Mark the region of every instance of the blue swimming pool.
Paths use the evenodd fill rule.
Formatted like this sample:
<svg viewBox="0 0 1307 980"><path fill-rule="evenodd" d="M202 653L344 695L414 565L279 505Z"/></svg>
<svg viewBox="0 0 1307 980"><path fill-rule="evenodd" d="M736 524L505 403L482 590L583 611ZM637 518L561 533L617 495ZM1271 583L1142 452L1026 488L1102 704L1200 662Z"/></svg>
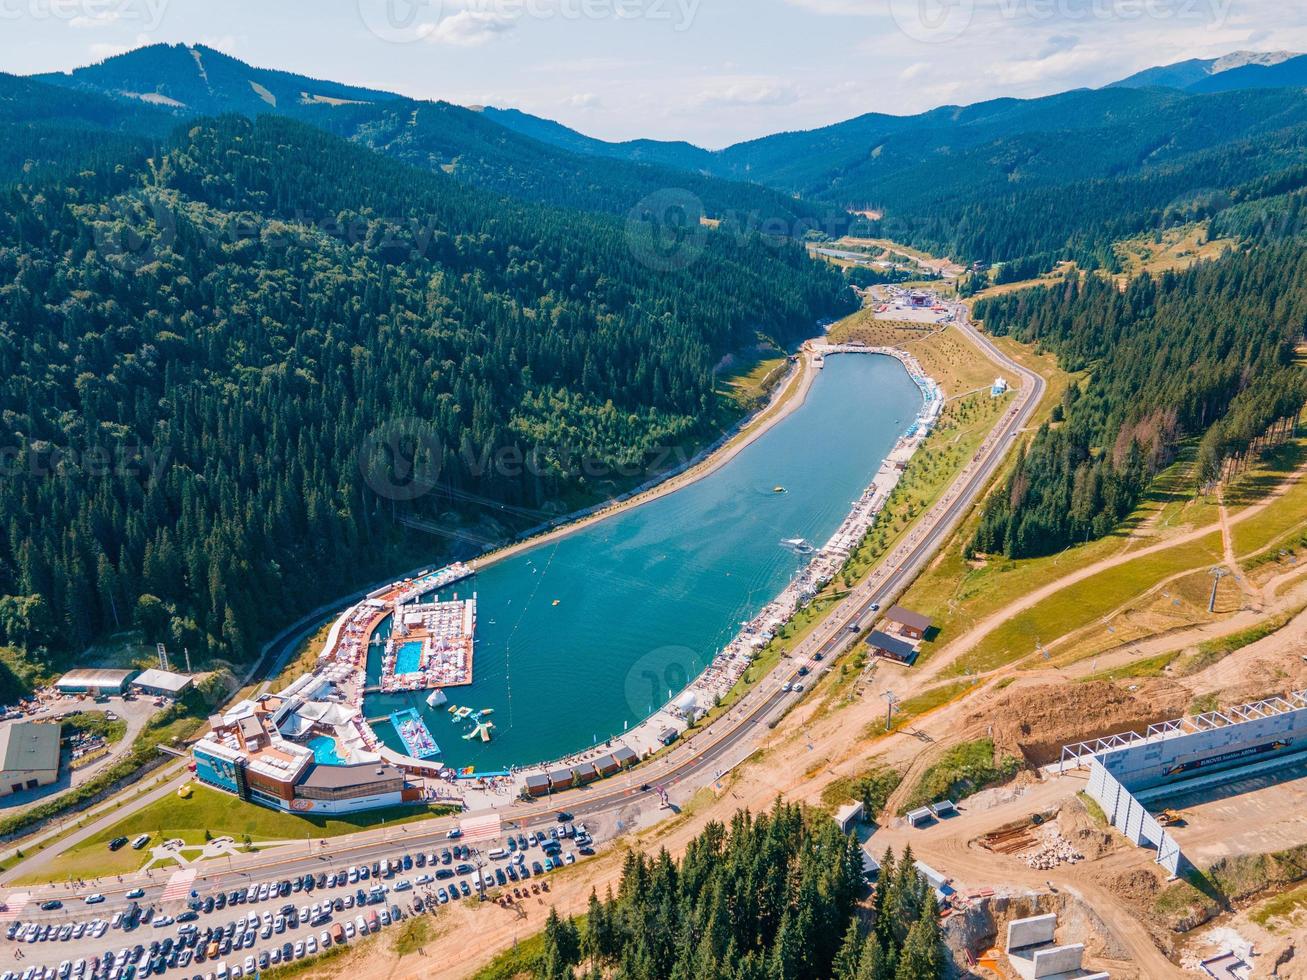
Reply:
<svg viewBox="0 0 1307 980"><path fill-rule="evenodd" d="M326 765L340 765L344 763L337 750L337 744L335 740L326 736L315 736L308 741L307 746L312 750L316 763Z"/></svg>
<svg viewBox="0 0 1307 980"><path fill-rule="evenodd" d="M421 641L408 641L399 646L396 652L395 674L401 675L419 672L421 667L421 657L423 645Z"/></svg>

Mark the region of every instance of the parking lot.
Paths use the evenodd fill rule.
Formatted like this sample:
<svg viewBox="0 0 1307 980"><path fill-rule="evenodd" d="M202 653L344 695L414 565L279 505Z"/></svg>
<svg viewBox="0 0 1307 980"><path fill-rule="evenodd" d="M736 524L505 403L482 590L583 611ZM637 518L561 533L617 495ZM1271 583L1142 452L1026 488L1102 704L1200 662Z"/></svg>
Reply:
<svg viewBox="0 0 1307 980"><path fill-rule="evenodd" d="M52 901L36 906L7 910L3 924L13 960L0 975L0 980L123 980L155 976L219 980L253 976L272 966L298 960L376 933L412 915L433 911L452 901L519 898L548 892L547 874L593 852L593 841L584 824L573 825L566 816L548 829L510 834L480 848L461 843L455 830L445 846L281 880L251 881L245 888L170 896L169 887L132 890L111 909L102 895L87 895L76 906Z"/></svg>

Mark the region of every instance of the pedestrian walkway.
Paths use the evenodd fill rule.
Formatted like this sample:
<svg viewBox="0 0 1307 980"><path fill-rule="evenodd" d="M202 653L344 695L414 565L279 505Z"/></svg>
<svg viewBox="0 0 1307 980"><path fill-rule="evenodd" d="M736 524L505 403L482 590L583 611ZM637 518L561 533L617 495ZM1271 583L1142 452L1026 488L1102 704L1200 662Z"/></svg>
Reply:
<svg viewBox="0 0 1307 980"><path fill-rule="evenodd" d="M461 821L460 826L463 836L463 843L480 843L498 839L501 835L501 818L497 813L488 815L475 817Z"/></svg>
<svg viewBox="0 0 1307 980"><path fill-rule="evenodd" d="M178 871L173 874L163 891L161 898L162 903L185 899L189 894L192 885L198 873L196 868L187 868Z"/></svg>
<svg viewBox="0 0 1307 980"><path fill-rule="evenodd" d="M16 892L9 895L4 901L5 908L0 913L0 922L11 922L17 920L31 899L31 892Z"/></svg>

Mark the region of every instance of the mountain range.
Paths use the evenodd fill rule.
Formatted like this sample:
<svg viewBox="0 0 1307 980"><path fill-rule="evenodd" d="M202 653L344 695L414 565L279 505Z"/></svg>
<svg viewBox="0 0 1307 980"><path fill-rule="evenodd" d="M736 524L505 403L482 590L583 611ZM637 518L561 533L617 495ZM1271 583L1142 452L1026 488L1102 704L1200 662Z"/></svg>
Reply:
<svg viewBox="0 0 1307 980"><path fill-rule="evenodd" d="M515 109L457 106L256 67L204 46L152 45L84 68L26 79L0 78L0 111L46 138L51 165L80 159L66 147L81 141L80 151L129 138L157 139L181 118L228 113L287 115L407 163L447 173L465 183L523 200L620 215L672 188L701 203L706 217L798 236L810 229L888 234L962 258L993 262L1035 257L1046 266L1061 257L1093 264L1111 260L1104 236L1133 234L1174 218L1202 217L1214 208L1213 191L1247 197L1242 185L1307 163L1307 97L1300 87L1307 75L1307 55L1244 52L1147 69L1100 89L1080 89L1035 99L1002 98L904 116L873 112L814 130L780 133L712 151L679 141L605 141ZM77 93L69 102L34 96L32 86L53 86ZM1027 217L1041 209L1067 218L1065 225ZM1100 203L1114 212L1082 219L1086 194L1095 213ZM849 211L883 213L883 220L868 225ZM11 107L24 102L33 108L27 119Z"/></svg>
<svg viewBox="0 0 1307 980"><path fill-rule="evenodd" d="M1108 87L1126 87L1130 88L1163 87L1197 91L1215 91L1214 75L1227 75L1221 81L1222 90L1256 87L1273 87L1279 83L1274 75L1268 75L1262 71L1304 57L1296 52L1282 51L1267 52L1237 51L1217 58L1201 59L1189 59L1167 65L1148 68L1112 83Z"/></svg>

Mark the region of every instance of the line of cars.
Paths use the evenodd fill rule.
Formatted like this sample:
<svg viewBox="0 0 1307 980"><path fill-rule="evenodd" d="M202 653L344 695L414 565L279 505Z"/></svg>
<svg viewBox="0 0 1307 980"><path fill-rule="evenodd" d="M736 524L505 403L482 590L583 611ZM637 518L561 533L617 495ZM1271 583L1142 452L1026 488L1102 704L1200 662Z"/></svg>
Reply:
<svg viewBox="0 0 1307 980"><path fill-rule="evenodd" d="M155 929L177 925L176 935L90 956L64 959L58 966L34 966L0 973L0 980L134 980L214 963L208 974L195 973L194 980L236 980L377 930L404 916L397 902L403 893L413 892L409 910L414 913L473 895L480 884L489 889L499 886L518 895L547 891L549 885L526 881L576 861L576 853L563 853L563 842L573 841L582 854L593 854L593 841L583 824L574 826L568 814L561 814L558 826L506 836L503 845L484 854L451 838L450 846L280 880L259 882L202 896L194 891L175 917L138 900L145 898L142 888L127 892L128 906L105 921L12 923L9 938L17 942L88 941L102 937L111 927L127 933L148 925ZM288 901L279 908L256 910L224 925L200 928L196 920L229 907L273 902L298 895L302 906ZM105 900L102 895L89 895L83 901L92 906ZM41 906L48 911L63 907L54 900ZM532 847L540 848L537 859L527 857ZM309 929L308 936L291 936L298 929ZM322 890L323 894L310 904L309 896Z"/></svg>
<svg viewBox="0 0 1307 980"><path fill-rule="evenodd" d="M323 950L375 932L404 918L405 912L396 904L385 905L385 892L377 886L352 920L347 916L333 922L334 914L347 904L340 898L297 908L289 902L275 914L268 910L202 929L195 922L199 915L193 908L177 916L151 915L152 909L140 910L139 923L163 928L183 919L174 936L167 936L85 957L63 959L57 966L32 964L20 972L11 969L0 973L0 980L136 980L214 962L211 971L195 975L194 980L238 980L243 977L253 977L272 966L315 955ZM8 931L8 939L29 942L102 938L110 926L103 918L87 923L13 923ZM301 937L287 938L257 953L252 950L257 942L286 934L303 926L317 931ZM228 963L225 957L247 951L243 962ZM121 928L132 929L131 918L124 918ZM421 911L421 903L414 902L409 911ZM356 907L351 895L348 907Z"/></svg>

